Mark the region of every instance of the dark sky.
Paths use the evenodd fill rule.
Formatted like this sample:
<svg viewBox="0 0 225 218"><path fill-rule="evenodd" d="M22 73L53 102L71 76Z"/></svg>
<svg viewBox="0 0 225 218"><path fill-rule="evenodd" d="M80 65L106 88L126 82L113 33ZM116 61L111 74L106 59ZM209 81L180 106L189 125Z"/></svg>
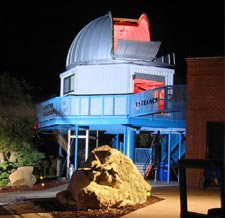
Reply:
<svg viewBox="0 0 225 218"><path fill-rule="evenodd" d="M94 19L105 14L111 10L113 17L138 18L144 11L148 14L150 22L150 29L153 40L158 41L162 41L162 50L166 52L175 51L177 59L176 76L175 82L180 83L184 83L186 74L185 57L210 56L222 56L224 53L224 0L204 1L188 1L184 0L178 1L168 0L131 1L122 7L119 3L124 1L113 1L87 0L80 3L77 1L63 1L69 3L59 4L61 3L48 4L50 5L32 2L28 4L16 3L9 4L1 8L0 20L2 28L1 52L0 73L7 72L20 78L24 78L34 89L33 94L37 96L48 97L55 95L59 95L59 74L65 71L65 63L68 50L76 34L87 24Z"/></svg>

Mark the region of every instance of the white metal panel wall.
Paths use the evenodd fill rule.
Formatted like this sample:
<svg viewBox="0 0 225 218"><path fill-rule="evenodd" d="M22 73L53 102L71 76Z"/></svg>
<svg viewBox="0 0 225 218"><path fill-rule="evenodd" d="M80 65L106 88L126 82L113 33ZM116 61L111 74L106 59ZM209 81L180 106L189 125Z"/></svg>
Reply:
<svg viewBox="0 0 225 218"><path fill-rule="evenodd" d="M107 64L105 65L90 65L78 66L61 74L60 76L61 80L60 95L63 96L63 79L72 74L76 74L75 75L74 83L75 91L68 94L83 95L114 94L125 94L134 92L134 87L132 75L139 73L152 75L156 75L165 77L165 85L173 85L174 69L163 68L151 66L147 66L132 64Z"/></svg>
<svg viewBox="0 0 225 218"><path fill-rule="evenodd" d="M81 95L108 94L126 94L131 92L130 81L130 73L129 73L127 65L116 64L114 65L92 65L80 66L76 67L75 78L75 94L77 95Z"/></svg>

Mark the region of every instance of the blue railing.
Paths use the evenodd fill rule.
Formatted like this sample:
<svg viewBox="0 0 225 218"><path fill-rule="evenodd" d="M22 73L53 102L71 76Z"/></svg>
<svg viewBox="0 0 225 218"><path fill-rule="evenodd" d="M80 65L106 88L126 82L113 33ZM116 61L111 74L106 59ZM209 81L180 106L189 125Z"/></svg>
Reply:
<svg viewBox="0 0 225 218"><path fill-rule="evenodd" d="M151 90L132 95L131 99L130 110L130 116L140 116L159 113L158 114L162 113L179 112L184 112L186 109L186 86L184 85L176 85L172 86L165 86Z"/></svg>
<svg viewBox="0 0 225 218"><path fill-rule="evenodd" d="M103 117L112 116L119 116L134 117L154 114L154 116L160 118L160 117L165 118L171 119L171 116L176 116L176 120L177 119L183 120L186 108L186 86L182 85L177 85L173 86L166 86L151 90L136 94L118 95L78 96L74 96L56 97L44 102L40 103L37 107L38 122L41 122L64 117L77 116L75 117L94 116L99 116Z"/></svg>
<svg viewBox="0 0 225 218"><path fill-rule="evenodd" d="M171 154L170 153L171 157L169 158L173 159L174 162L177 162L179 157L179 146L180 134L178 134L174 133L176 134L171 134L170 150ZM162 143L161 160L163 161L167 161L167 160L168 150L167 152L168 146L167 148L168 144L167 139L168 138L164 137L161 142ZM186 142L182 136L180 151L180 155L181 157L185 154L185 150Z"/></svg>
<svg viewBox="0 0 225 218"><path fill-rule="evenodd" d="M49 100L42 103L37 106L37 110L38 118L39 122L63 117L68 116L127 116L129 112L129 95L104 95L100 96L75 96L57 97Z"/></svg>
<svg viewBox="0 0 225 218"><path fill-rule="evenodd" d="M152 151L152 148L135 148L135 164L146 164L146 163L151 155Z"/></svg>

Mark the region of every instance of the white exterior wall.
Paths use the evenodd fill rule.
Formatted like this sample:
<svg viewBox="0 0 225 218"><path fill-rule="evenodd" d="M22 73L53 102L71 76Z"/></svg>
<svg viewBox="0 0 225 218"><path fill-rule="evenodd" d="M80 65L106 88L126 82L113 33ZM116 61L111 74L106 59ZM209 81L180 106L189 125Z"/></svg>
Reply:
<svg viewBox="0 0 225 218"><path fill-rule="evenodd" d="M63 79L67 77L73 73L75 74L74 84L75 90L69 94L82 95L87 95L110 94L123 94L132 93L132 88L130 82L130 75L128 65L122 64L114 65L94 65L78 66L70 70L65 72L60 75L61 81L61 86L60 93L63 97Z"/></svg>
<svg viewBox="0 0 225 218"><path fill-rule="evenodd" d="M131 89L129 81L129 74L128 67L125 65L91 65L87 66L80 66L76 68L75 81L75 94L81 95L88 94L86 95L93 94L119 94L124 93L122 94L130 93Z"/></svg>
<svg viewBox="0 0 225 218"><path fill-rule="evenodd" d="M81 95L118 94L126 94L134 92L134 83L133 76L136 73L146 74L150 75L163 76L165 79L165 85L173 85L174 69L163 68L151 66L145 66L133 64L108 64L103 65L88 65L78 66L69 70L65 72L60 75L61 83L60 96L63 96L63 86L64 84L63 79L75 73L74 86L74 91L68 94Z"/></svg>

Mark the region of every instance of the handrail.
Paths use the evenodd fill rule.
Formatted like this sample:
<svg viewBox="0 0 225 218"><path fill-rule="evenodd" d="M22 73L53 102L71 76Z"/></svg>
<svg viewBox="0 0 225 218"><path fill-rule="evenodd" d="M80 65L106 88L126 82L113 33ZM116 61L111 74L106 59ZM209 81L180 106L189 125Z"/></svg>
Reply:
<svg viewBox="0 0 225 218"><path fill-rule="evenodd" d="M139 116L150 115L164 115L165 113L178 112L185 113L186 99L186 91L184 85L171 85L169 86L165 86L158 88L135 94L102 95L68 96L57 97L53 98L41 103L37 107L37 111L39 122L46 121L53 119L60 119L63 115L63 119L66 116L126 116L130 118ZM172 120L174 118L171 116Z"/></svg>
<svg viewBox="0 0 225 218"><path fill-rule="evenodd" d="M152 151L151 149L151 153L150 153L148 158L146 162L143 167L144 176L145 174L146 176L146 171L147 171L149 166L152 162L152 158L153 154L152 156Z"/></svg>
<svg viewBox="0 0 225 218"><path fill-rule="evenodd" d="M153 153L153 149L151 149L151 151L147 160L144 166L143 167L144 175L146 175L146 171L149 165L151 164L152 160ZM156 135L154 135L152 140L151 143L150 147L152 148L153 145L155 141L156 137Z"/></svg>

